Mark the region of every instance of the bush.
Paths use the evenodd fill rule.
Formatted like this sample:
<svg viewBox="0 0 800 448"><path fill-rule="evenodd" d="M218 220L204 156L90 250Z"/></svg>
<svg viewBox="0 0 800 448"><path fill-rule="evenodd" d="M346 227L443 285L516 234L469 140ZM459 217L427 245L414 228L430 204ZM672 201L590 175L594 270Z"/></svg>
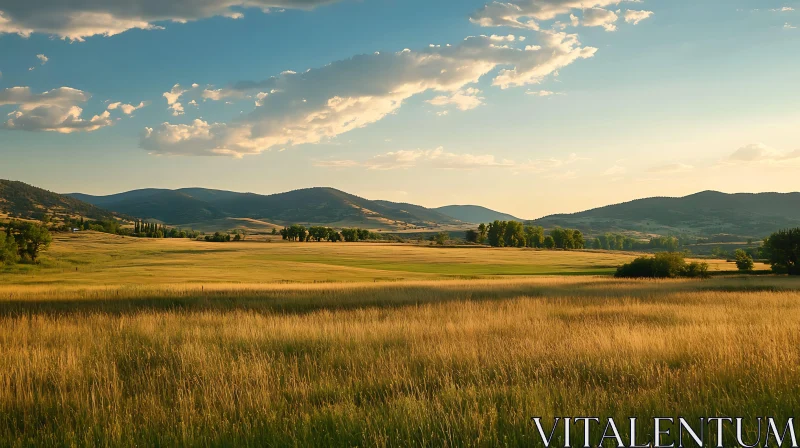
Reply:
<svg viewBox="0 0 800 448"><path fill-rule="evenodd" d="M743 250L737 249L735 252L735 262L737 267L739 271L745 272L749 272L753 270L754 266L754 262L752 256Z"/></svg>
<svg viewBox="0 0 800 448"><path fill-rule="evenodd" d="M763 247L764 254L769 260L772 266L774 272L787 273L790 275L800 275L800 228L794 228L777 232L773 234L765 240Z"/></svg>
<svg viewBox="0 0 800 448"><path fill-rule="evenodd" d="M630 263L618 267L615 277L622 278L677 278L681 277L694 278L706 278L709 276L708 269L708 264L695 262L690 263L686 263L682 254L676 253L664 252L651 257L646 256L637 258Z"/></svg>

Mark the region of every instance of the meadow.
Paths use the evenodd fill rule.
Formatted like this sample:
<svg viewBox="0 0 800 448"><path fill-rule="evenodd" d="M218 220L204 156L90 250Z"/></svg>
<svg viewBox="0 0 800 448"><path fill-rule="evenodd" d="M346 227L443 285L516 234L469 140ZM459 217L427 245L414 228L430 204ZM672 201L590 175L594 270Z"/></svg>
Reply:
<svg viewBox="0 0 800 448"><path fill-rule="evenodd" d="M214 244L135 240L89 234L58 239L41 266L16 268L0 277L0 446L538 446L532 416L650 417L655 416L794 416L800 404L800 280L790 278L730 276L703 280L633 281L601 276L630 254L412 247L376 245L314 245L270 243ZM745 436L755 439L752 424Z"/></svg>
<svg viewBox="0 0 800 448"><path fill-rule="evenodd" d="M210 243L179 239L162 240L134 238L91 232L57 234L51 249L44 253L41 266L19 265L12 268L1 268L0 285L38 285L82 287L96 285L121 285L249 283L378 282L412 280L469 279L550 275L611 275L619 265L632 260L637 254L617 252L589 251L572 252L480 247L444 247L410 244L356 243L288 243L277 240L228 243ZM735 270L735 266L722 260L706 260L713 272ZM756 269L767 269L762 264Z"/></svg>

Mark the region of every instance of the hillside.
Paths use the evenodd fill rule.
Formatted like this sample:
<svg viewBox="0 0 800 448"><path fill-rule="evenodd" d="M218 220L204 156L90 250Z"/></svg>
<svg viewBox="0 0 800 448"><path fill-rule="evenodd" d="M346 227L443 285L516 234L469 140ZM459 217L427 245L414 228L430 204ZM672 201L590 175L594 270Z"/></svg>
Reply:
<svg viewBox="0 0 800 448"><path fill-rule="evenodd" d="M69 196L58 194L17 181L0 180L0 214L21 218L40 219L45 215L57 216L82 217L95 220L111 219L113 214L94 205Z"/></svg>
<svg viewBox="0 0 800 448"><path fill-rule="evenodd" d="M460 221L471 223L488 223L496 220L505 221L523 221L511 215L495 211L484 207L472 205L451 205L435 208L434 210L444 215L449 216Z"/></svg>
<svg viewBox="0 0 800 448"><path fill-rule="evenodd" d="M339 227L354 226L373 228L397 229L461 224L458 220L426 208L410 204L401 204L384 201L372 201L331 188L311 188L270 195L263 195L196 188L187 188L176 190L152 189L138 190L106 196L94 196L75 193L70 195L121 213L148 219L155 219L171 225L191 225L195 228L216 227L227 219L248 219L280 224L319 224Z"/></svg>
<svg viewBox="0 0 800 448"><path fill-rule="evenodd" d="M591 233L611 231L627 231L651 234L684 234L705 236L719 234L728 234L746 237L761 238L780 228L800 226L800 193L789 193L729 194L712 191L706 191L680 198L661 197L641 199L619 204L607 206L572 214L546 216L532 222L547 227L561 226L577 228Z"/></svg>

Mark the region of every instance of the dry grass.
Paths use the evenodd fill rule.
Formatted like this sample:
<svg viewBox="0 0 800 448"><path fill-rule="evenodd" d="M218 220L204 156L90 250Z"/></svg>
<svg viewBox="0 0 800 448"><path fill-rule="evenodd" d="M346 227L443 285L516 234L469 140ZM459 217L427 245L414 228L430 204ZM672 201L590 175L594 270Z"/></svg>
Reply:
<svg viewBox="0 0 800 448"><path fill-rule="evenodd" d="M623 417L744 415L791 416L800 405L800 280L785 278L717 278L706 281L623 281L589 275L549 276L535 274L608 272L630 254L439 248L364 244L199 243L188 241L157 241L84 234L59 237L41 267L20 266L0 273L0 446L515 446L536 444L530 416L581 415Z"/></svg>
<svg viewBox="0 0 800 448"><path fill-rule="evenodd" d="M800 281L778 278L643 282L584 277L563 278L316 285L172 285L86 289L12 286L0 291L0 445L156 446L162 445L293 446L506 446L535 445L530 416L590 415L619 417L745 415L791 416L800 405Z"/></svg>

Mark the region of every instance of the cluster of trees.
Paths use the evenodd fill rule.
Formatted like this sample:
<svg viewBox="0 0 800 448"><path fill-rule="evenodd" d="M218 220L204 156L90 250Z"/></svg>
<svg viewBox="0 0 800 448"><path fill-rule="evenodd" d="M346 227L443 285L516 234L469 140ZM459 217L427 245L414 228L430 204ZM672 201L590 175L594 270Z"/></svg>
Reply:
<svg viewBox="0 0 800 448"><path fill-rule="evenodd" d="M190 230L188 231L177 228L171 228L161 224L148 222L144 221L135 220L133 234L127 229L120 228L115 220L116 228L107 225L108 233L120 234L143 238L188 238L195 239L201 236L200 232Z"/></svg>
<svg viewBox="0 0 800 448"><path fill-rule="evenodd" d="M762 248L762 254L769 262L772 266L773 272L794 275L800 275L800 228L793 228L795 229L782 230L772 234L771 236L765 239Z"/></svg>
<svg viewBox="0 0 800 448"><path fill-rule="evenodd" d="M88 231L88 230L117 235L129 236L143 238L188 238L195 239L201 236L200 232L189 230L188 231L177 228L173 228L160 224L137 220L134 223L134 228L124 227L122 222L115 219L93 220L85 220L83 217L79 218L64 217L60 225L51 224L53 219L48 215L44 215L42 219L43 224L50 224L52 230L60 232L68 232L74 229Z"/></svg>
<svg viewBox="0 0 800 448"><path fill-rule="evenodd" d="M706 278L710 276L708 264L697 262L687 263L682 254L671 252L661 252L651 257L645 256L637 258L631 262L618 267L615 277L622 278Z"/></svg>
<svg viewBox="0 0 800 448"><path fill-rule="evenodd" d="M618 234L607 233L603 235L600 235L593 239L589 247L593 249L604 250L633 251L645 251L645 250L677 252L683 244L680 238L672 236L666 236L652 237L649 241L645 241Z"/></svg>
<svg viewBox="0 0 800 448"><path fill-rule="evenodd" d="M40 252L46 250L50 245L52 241L52 236L47 227L39 223L12 221L6 224L4 230L0 232L0 264L13 264L19 261L35 263Z"/></svg>
<svg viewBox="0 0 800 448"><path fill-rule="evenodd" d="M229 242L233 241L236 242L245 240L246 236L246 232L236 229L238 230L234 230L233 235L229 233L216 232L212 235L206 235L201 239L207 242Z"/></svg>
<svg viewBox="0 0 800 448"><path fill-rule="evenodd" d="M494 247L522 247L556 249L582 249L586 248L604 250L647 251L645 250L677 252L683 245L682 239L674 236L662 237L653 237L648 241L644 241L618 234L606 233L587 241L580 230L555 228L547 235L542 227L523 224L515 221L495 221L489 224L482 224L475 230L466 230L465 239L468 243L488 244Z"/></svg>
<svg viewBox="0 0 800 448"><path fill-rule="evenodd" d="M521 247L555 249L583 249L586 244L582 233L577 230L556 228L550 231L550 235L545 235L544 229L539 226L524 225L516 221L501 221L497 220L487 225L482 223L477 230L467 230L465 237L468 243L488 244L493 247Z"/></svg>
<svg viewBox="0 0 800 448"><path fill-rule="evenodd" d="M337 242L341 241L350 242L354 242L374 239L378 239L378 236L366 229L352 228L343 229L339 231L329 227L317 226L313 226L307 229L304 226L295 224L283 229L278 232L284 240L305 242L310 241L322 241Z"/></svg>

